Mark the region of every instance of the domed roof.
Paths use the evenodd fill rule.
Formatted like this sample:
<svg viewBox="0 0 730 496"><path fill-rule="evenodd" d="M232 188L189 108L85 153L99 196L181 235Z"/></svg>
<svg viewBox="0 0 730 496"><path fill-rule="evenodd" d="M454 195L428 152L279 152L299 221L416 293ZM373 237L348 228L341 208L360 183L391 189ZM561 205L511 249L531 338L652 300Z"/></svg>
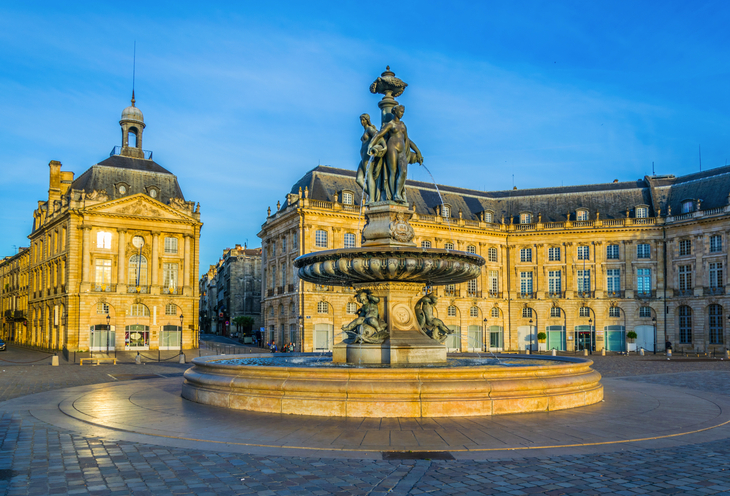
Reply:
<svg viewBox="0 0 730 496"><path fill-rule="evenodd" d="M135 121L144 124L144 118L141 110L135 107L135 103L134 92L133 93L131 101L132 105L124 109L121 116L121 121Z"/></svg>

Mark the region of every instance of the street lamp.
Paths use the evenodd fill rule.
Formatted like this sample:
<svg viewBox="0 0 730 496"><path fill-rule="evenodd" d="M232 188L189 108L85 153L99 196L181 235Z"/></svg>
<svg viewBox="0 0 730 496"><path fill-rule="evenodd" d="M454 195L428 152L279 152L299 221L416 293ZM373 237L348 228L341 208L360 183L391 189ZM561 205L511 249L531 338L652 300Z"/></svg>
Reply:
<svg viewBox="0 0 730 496"><path fill-rule="evenodd" d="M487 327L487 319L486 316L483 320L483 339L485 343L486 351L490 351L491 343L491 339L487 335L487 331L486 333Z"/></svg>
<svg viewBox="0 0 730 496"><path fill-rule="evenodd" d="M298 316L299 325L299 329L300 347L299 352L302 352L303 348L303 325L304 317L301 315Z"/></svg>
<svg viewBox="0 0 730 496"><path fill-rule="evenodd" d="M530 318L529 322L530 328L530 332L529 330L530 336L530 353L532 353L533 349L533 332L532 327L533 322L532 318Z"/></svg>
<svg viewBox="0 0 730 496"><path fill-rule="evenodd" d="M184 318L182 312L180 315L180 353L182 353L182 349L183 342L182 338L183 328L183 320Z"/></svg>
<svg viewBox="0 0 730 496"><path fill-rule="evenodd" d="M592 344L593 334L593 329L592 322L593 324L592 318L589 318L589 353L592 354L592 348L593 342ZM605 343L605 339L604 337L604 341Z"/></svg>
<svg viewBox="0 0 730 496"><path fill-rule="evenodd" d="M656 323L657 321L656 317L652 317L652 322L654 329L654 353L656 356L657 340L657 327Z"/></svg>
<svg viewBox="0 0 730 496"><path fill-rule="evenodd" d="M109 353L109 337L111 328L110 327L110 316L108 313L106 317L107 325L106 341L107 347L107 356Z"/></svg>

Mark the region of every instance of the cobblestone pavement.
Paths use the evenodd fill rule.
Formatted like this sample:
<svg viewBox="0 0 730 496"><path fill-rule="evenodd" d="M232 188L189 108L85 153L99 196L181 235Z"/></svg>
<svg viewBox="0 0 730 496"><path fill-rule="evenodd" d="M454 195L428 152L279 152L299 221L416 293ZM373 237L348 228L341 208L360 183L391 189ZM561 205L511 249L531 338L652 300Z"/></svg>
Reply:
<svg viewBox="0 0 730 496"><path fill-rule="evenodd" d="M726 439L666 449L630 449L602 454L494 459L488 461L386 460L357 460L304 457L261 456L190 449L180 449L114 440L84 437L44 423L27 413L3 414L0 418L0 494L18 495L73 494L108 495L254 494L259 495L394 495L417 494L450 495L503 494L516 495L547 494L685 495L730 494L730 444ZM177 364L87 366L7 366L0 376L0 389L3 400L36 392L116 380L109 375L180 374L186 366ZM670 366L638 360L645 357L598 357L595 368L607 376L624 376L628 380L683 387L728 395L729 362L679 362Z"/></svg>

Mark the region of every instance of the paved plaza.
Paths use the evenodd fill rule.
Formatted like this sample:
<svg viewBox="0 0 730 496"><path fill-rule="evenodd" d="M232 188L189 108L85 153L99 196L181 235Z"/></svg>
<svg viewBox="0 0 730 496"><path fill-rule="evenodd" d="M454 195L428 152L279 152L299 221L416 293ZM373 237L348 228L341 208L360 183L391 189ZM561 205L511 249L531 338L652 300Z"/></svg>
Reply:
<svg viewBox="0 0 730 496"><path fill-rule="evenodd" d="M507 494L516 495L539 494L730 494L730 361L681 358L670 361L661 356L594 356L595 369L603 374L606 399L604 403L570 411L461 419L340 419L233 412L188 402L178 396L183 373L190 366L171 361L82 367L65 363L52 368L40 353L14 348L0 355L0 493L12 495L71 494L283 494Z"/></svg>

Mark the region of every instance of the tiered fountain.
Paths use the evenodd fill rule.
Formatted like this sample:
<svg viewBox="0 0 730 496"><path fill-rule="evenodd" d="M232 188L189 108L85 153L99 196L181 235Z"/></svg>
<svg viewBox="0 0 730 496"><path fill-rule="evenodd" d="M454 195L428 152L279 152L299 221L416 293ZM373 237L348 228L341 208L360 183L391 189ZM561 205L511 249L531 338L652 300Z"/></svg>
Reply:
<svg viewBox="0 0 730 496"><path fill-rule="evenodd" d="M346 338L334 346L332 358L278 355L263 357L204 357L193 359L194 366L186 372L182 396L193 401L236 409L288 414L365 417L417 417L468 416L564 409L596 403L604 397L599 374L590 368L590 360L562 357L522 357L450 359L443 343L451 332L435 315L436 296L429 291L432 286L461 283L478 277L485 260L478 255L459 251L416 247L405 187L408 164L424 162L419 149L409 138L403 119L404 108L396 101L407 85L388 69L371 85L370 92L384 95L378 105L381 110L381 129L375 129L366 113L360 116L364 129L357 180L368 199L360 248L323 251L303 255L295 261L300 278L311 283L355 287L360 308L356 319L341 328Z"/></svg>

